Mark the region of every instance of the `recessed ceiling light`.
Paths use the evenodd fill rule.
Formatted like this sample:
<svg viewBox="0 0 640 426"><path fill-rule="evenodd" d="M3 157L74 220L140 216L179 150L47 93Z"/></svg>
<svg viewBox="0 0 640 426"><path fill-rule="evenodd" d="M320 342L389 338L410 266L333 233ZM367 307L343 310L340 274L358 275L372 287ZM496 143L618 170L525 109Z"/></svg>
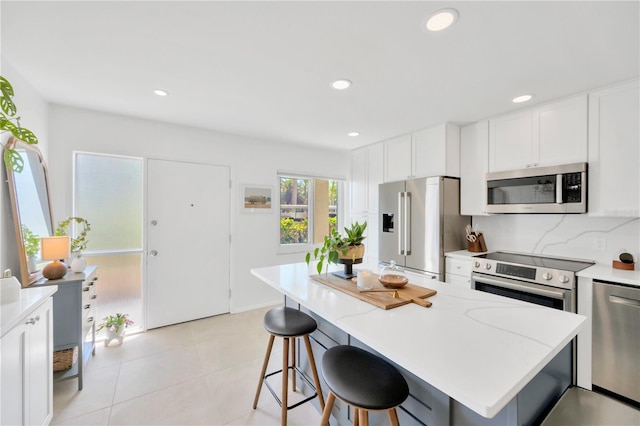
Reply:
<svg viewBox="0 0 640 426"><path fill-rule="evenodd" d="M459 16L458 10L452 9L442 9L435 12L430 16L426 22L425 26L427 30L432 31L439 31L443 30L447 28L456 22Z"/></svg>
<svg viewBox="0 0 640 426"><path fill-rule="evenodd" d="M345 79L341 79L333 82L332 85L333 88L339 90L343 90L349 88L352 84L353 83L349 80Z"/></svg>
<svg viewBox="0 0 640 426"><path fill-rule="evenodd" d="M354 137L361 135L358 133L360 132L351 132L347 134L349 135L347 136Z"/></svg>
<svg viewBox="0 0 640 426"><path fill-rule="evenodd" d="M164 90L159 89L155 89L154 92L155 94L159 96L163 96L163 97L168 95L168 92Z"/></svg>
<svg viewBox="0 0 640 426"><path fill-rule="evenodd" d="M512 100L513 103L521 103L526 102L532 99L533 97L533 95L526 94L528 95L521 95L514 98Z"/></svg>

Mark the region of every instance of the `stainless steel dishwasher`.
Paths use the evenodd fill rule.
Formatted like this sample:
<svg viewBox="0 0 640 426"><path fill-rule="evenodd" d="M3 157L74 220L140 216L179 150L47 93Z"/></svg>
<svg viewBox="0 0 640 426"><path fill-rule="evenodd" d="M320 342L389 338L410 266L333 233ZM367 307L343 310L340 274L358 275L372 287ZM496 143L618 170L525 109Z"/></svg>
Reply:
<svg viewBox="0 0 640 426"><path fill-rule="evenodd" d="M633 403L640 405L640 288L626 286L593 280L593 326L592 349L592 379L593 385L628 399Z"/></svg>

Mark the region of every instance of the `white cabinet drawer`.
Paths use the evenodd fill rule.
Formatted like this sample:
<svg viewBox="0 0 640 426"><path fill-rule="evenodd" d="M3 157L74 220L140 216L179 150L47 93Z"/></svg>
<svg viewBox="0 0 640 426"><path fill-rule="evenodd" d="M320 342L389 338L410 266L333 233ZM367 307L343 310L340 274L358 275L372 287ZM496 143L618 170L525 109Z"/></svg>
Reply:
<svg viewBox="0 0 640 426"><path fill-rule="evenodd" d="M446 283L464 287L470 289L471 287L471 280L470 276L463 276L447 273L445 275L445 279Z"/></svg>
<svg viewBox="0 0 640 426"><path fill-rule="evenodd" d="M471 260L467 260L455 259L447 257L446 260L445 272L448 274L452 274L465 277L470 278L471 272Z"/></svg>

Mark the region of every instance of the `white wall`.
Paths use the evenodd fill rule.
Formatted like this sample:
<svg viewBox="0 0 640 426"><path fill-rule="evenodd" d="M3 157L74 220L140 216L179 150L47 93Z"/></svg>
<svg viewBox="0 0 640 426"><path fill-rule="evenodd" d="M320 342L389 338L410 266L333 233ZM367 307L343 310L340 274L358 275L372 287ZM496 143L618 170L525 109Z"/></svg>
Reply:
<svg viewBox="0 0 640 426"><path fill-rule="evenodd" d="M591 217L586 214L561 215L543 214L507 214L490 216L474 216L473 220L484 234L489 251L504 250L593 260L610 266L612 260L617 259L620 251L627 251L634 255L636 262L640 261L640 218ZM596 248L596 238L604 239L605 244L603 249Z"/></svg>
<svg viewBox="0 0 640 426"><path fill-rule="evenodd" d="M276 196L278 189L277 170L283 170L344 178L348 176L348 151L327 150L318 148L306 148L226 134L205 130L57 105L50 108L50 137L51 143L49 170L52 182L52 196L54 204L54 220L58 221L72 213L72 151L79 151L198 162L230 166L233 183L231 214L232 243L231 248L231 311L235 312L282 302L282 296L251 275L248 269L255 267L304 261L304 253L278 255L279 216L276 210L269 214L241 214L239 189L242 184L272 185Z"/></svg>
<svg viewBox="0 0 640 426"><path fill-rule="evenodd" d="M15 96L12 98L17 108L17 116L21 117L21 125L35 133L39 140L38 146L44 156L46 162L48 147L48 105L33 87L14 69L12 65L2 58L0 74L7 79L14 89ZM6 173L4 161L0 161L0 176L2 176L2 184L0 190L0 272L8 268L12 269L13 275L19 276L19 260L16 250L15 230L13 224L9 194L6 182ZM3 148L11 135L7 132L0 134L0 139Z"/></svg>

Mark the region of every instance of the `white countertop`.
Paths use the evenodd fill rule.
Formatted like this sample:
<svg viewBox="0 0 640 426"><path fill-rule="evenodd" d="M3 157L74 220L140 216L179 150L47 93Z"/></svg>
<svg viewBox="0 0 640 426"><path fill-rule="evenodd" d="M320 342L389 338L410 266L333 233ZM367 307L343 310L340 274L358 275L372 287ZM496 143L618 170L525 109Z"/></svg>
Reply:
<svg viewBox="0 0 640 426"><path fill-rule="evenodd" d="M467 250L456 250L458 251L454 251L445 253L446 258L447 257L454 258L462 260L468 260L472 257L488 253L486 252L471 252Z"/></svg>
<svg viewBox="0 0 640 426"><path fill-rule="evenodd" d="M611 265L600 264L596 264L577 273L577 277L584 277L624 284L640 287L640 271L636 270L622 270L613 268Z"/></svg>
<svg viewBox="0 0 640 426"><path fill-rule="evenodd" d="M411 274L411 282L437 290L438 294L428 299L434 303L430 309L411 304L389 310L381 309L317 282L308 277L316 272L303 263L251 269L251 273L274 288L317 314L459 402L486 418L494 417L582 328L586 317L459 287ZM359 269L365 268L377 271L376 267L361 265Z"/></svg>
<svg viewBox="0 0 640 426"><path fill-rule="evenodd" d="M10 303L0 305L0 336L4 336L10 330L26 318L32 312L45 302L47 298L52 296L57 290L57 286L47 286L49 287L31 288L25 288L20 290L20 300Z"/></svg>

